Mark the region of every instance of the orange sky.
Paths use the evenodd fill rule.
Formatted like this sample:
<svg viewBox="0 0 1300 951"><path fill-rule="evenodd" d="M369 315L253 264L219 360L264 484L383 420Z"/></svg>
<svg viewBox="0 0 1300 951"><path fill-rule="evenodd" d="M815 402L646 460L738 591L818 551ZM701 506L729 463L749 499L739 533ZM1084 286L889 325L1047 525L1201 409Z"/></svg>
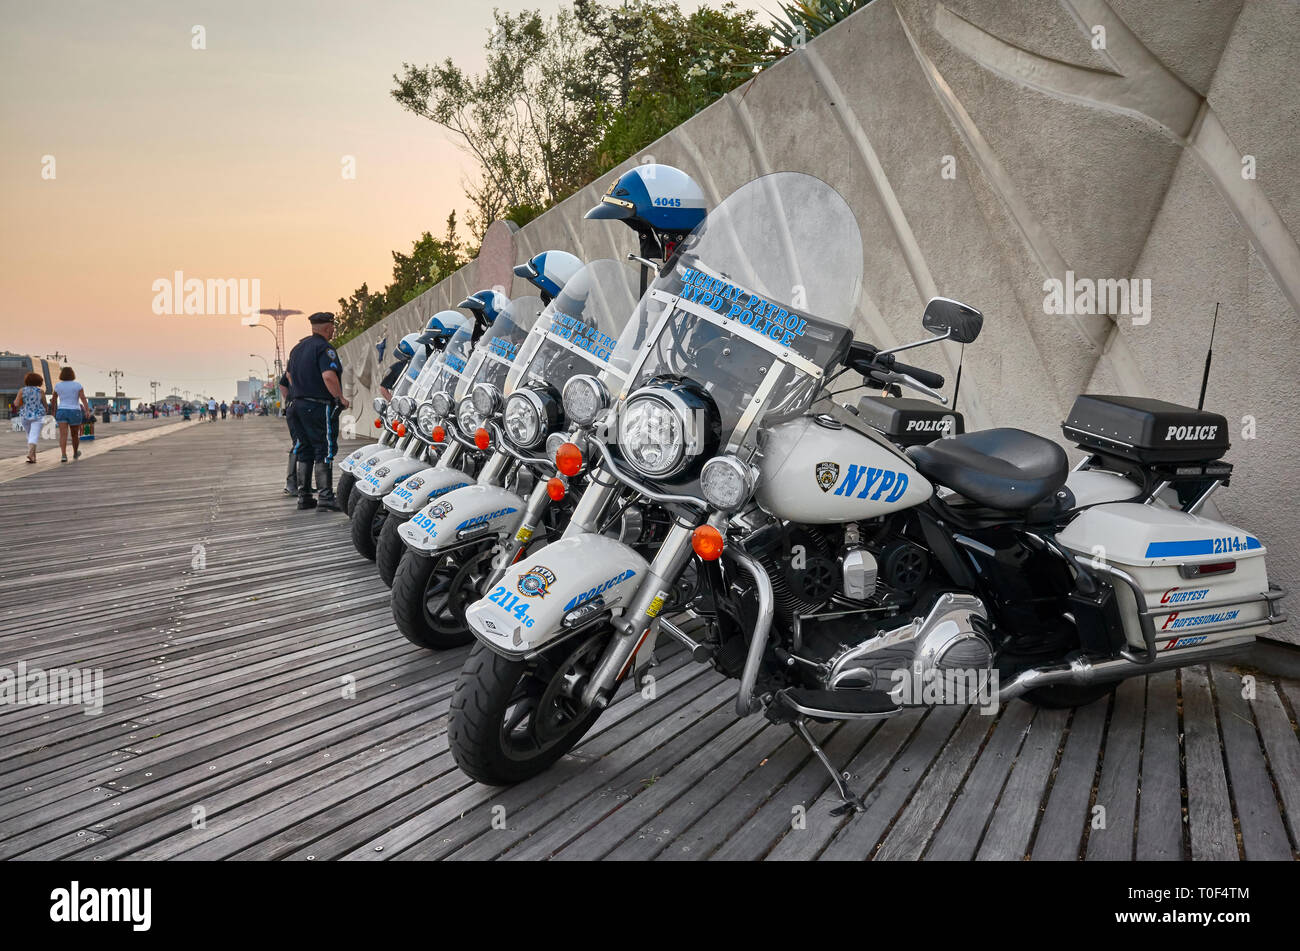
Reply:
<svg viewBox="0 0 1300 951"><path fill-rule="evenodd" d="M236 381L274 358L271 334L241 325L239 316L156 316L152 284L180 269L187 278L259 278L263 306L326 311L363 282L381 288L391 275L391 249L406 249L423 229L439 233L449 211L465 212L461 183L471 166L449 137L431 123L404 112L390 98L391 77L404 60L422 64L451 56L468 69L480 66L492 9L556 8L560 0L495 0L491 3L441 0L292 0L193 2L130 0L115 3L3 0L0 36L0 218L0 350L37 354L65 353L90 392L110 390L109 368L127 371L122 387L129 396L150 399L149 379L163 381L159 394L184 389L231 399ZM292 317L285 328L288 346L308 332L305 317ZM206 50L191 49L193 26L205 27ZM344 180L341 162L355 155L356 179ZM54 156L54 179L41 178L45 155Z"/></svg>

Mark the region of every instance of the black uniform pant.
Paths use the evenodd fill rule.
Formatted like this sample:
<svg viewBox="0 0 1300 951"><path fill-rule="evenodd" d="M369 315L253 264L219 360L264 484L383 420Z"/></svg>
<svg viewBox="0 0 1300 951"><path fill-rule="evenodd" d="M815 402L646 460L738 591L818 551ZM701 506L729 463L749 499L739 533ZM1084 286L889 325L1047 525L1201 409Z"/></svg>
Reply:
<svg viewBox="0 0 1300 951"><path fill-rule="evenodd" d="M296 422L299 443L298 456L299 462L313 463L317 462L332 463L337 453L337 442L338 420L341 410L338 404L302 398L293 400L289 408L291 433Z"/></svg>
<svg viewBox="0 0 1300 951"><path fill-rule="evenodd" d="M303 451L305 443L296 415L293 411L293 406L292 402L285 412L285 416L292 443L292 447L291 452L297 455ZM310 461L301 456L299 457L306 461Z"/></svg>

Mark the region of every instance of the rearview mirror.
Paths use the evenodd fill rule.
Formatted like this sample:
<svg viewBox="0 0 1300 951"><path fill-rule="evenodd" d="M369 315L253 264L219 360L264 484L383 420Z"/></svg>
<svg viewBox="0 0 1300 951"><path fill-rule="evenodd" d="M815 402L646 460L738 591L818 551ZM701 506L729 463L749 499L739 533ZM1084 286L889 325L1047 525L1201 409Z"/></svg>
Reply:
<svg viewBox="0 0 1300 951"><path fill-rule="evenodd" d="M982 313L974 308L955 300L935 296L928 302L923 315L923 327L933 333L943 335L956 342L964 344L971 343L978 337L982 327Z"/></svg>

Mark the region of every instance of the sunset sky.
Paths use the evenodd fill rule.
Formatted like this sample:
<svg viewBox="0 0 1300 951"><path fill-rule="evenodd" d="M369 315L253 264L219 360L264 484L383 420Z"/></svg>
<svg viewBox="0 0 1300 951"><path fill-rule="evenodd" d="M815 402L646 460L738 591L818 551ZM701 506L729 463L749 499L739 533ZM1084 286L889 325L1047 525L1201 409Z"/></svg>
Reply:
<svg viewBox="0 0 1300 951"><path fill-rule="evenodd" d="M0 40L0 215L0 349L42 355L64 352L90 392L111 390L107 369L122 369L126 394L148 400L150 379L163 382L159 395L179 389L231 399L237 381L274 358L271 334L241 325L239 316L156 316L152 283L181 270L187 278L260 279L262 306L329 311L363 281L381 288L391 276L391 250L407 248L423 229L439 233L449 211L466 211L461 182L472 166L448 136L431 123L401 111L388 93L403 60L423 64L450 56L465 68L478 69L493 10L556 9L561 0L497 0L493 3L440 0L269 0L74 2L4 2ZM289 346L309 331L305 317L292 317L285 331ZM190 48L195 25L205 28L206 50ZM343 156L355 156L356 180L342 177ZM54 157L54 179L41 178L47 155Z"/></svg>

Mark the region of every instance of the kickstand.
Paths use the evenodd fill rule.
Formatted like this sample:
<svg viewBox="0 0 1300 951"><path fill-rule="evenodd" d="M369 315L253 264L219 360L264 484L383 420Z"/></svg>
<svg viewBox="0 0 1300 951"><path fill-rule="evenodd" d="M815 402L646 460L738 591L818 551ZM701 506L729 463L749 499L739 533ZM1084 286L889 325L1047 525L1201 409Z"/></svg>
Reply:
<svg viewBox="0 0 1300 951"><path fill-rule="evenodd" d="M835 783L842 801L840 805L831 810L830 814L837 817L852 813L866 811L866 806L861 797L854 794L847 785L845 778L831 763L829 759L808 730L804 718L793 721L792 726L798 736L800 736L831 775Z"/></svg>

